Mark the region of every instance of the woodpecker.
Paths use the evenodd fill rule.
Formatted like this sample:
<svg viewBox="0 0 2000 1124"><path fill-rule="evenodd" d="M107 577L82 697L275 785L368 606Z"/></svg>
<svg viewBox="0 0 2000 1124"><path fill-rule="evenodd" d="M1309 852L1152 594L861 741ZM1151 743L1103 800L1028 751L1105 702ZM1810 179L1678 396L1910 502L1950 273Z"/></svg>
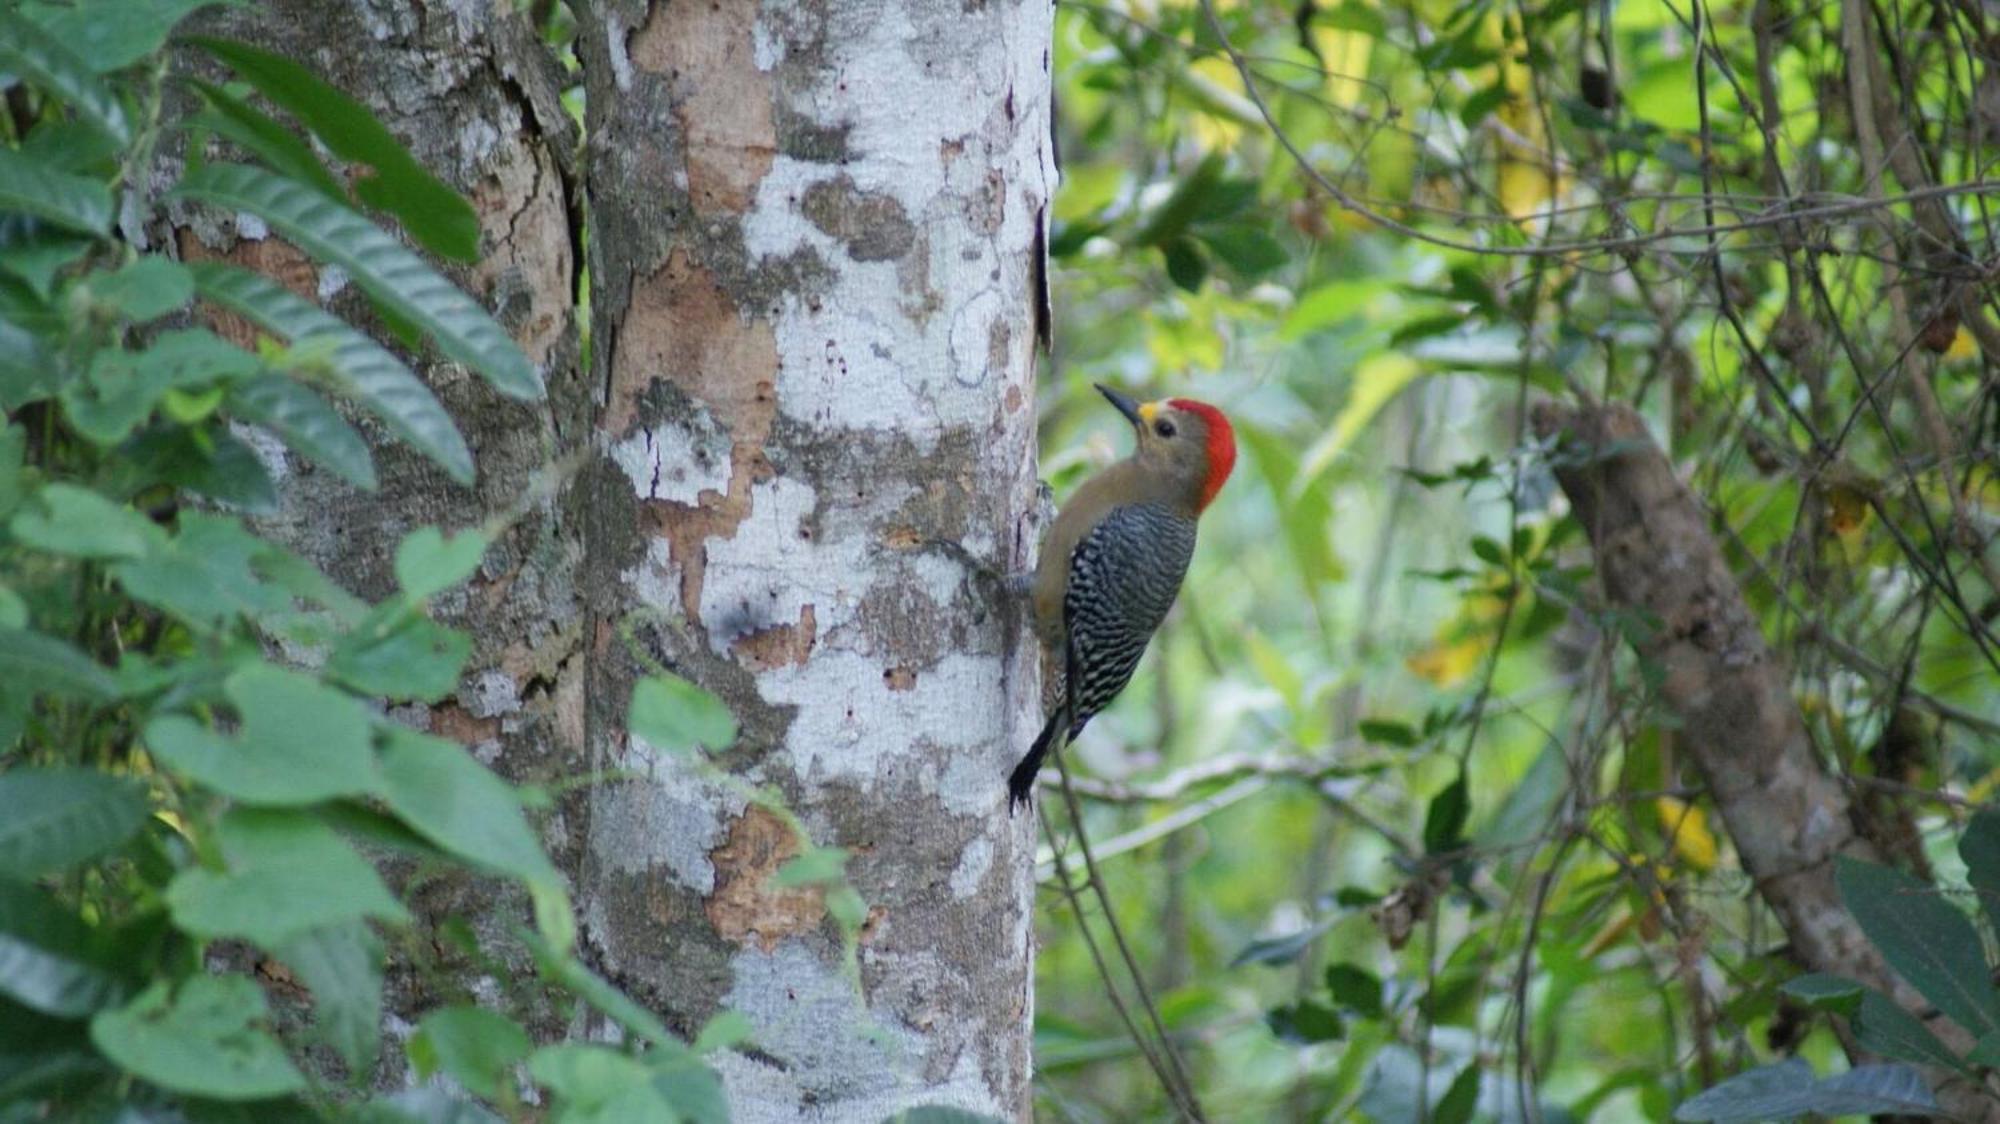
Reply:
<svg viewBox="0 0 2000 1124"><path fill-rule="evenodd" d="M1126 686L1151 638L1176 598L1195 546L1197 521L1230 475L1236 456L1234 433L1226 417L1212 405L1179 397L1142 404L1101 384L1095 388L1133 424L1137 440L1133 455L1084 482L1060 511L1042 547L1031 585L1035 626L1054 685L1045 726L1008 778L1011 809L1027 801L1045 756L1069 742Z"/></svg>

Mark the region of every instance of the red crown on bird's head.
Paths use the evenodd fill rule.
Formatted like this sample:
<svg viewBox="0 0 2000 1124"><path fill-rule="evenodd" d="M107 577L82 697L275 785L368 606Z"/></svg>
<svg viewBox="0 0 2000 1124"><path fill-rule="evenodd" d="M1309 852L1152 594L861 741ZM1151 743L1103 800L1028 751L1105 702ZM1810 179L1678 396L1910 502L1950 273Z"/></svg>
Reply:
<svg viewBox="0 0 2000 1124"><path fill-rule="evenodd" d="M1222 487L1233 470L1237 454L1233 428L1225 415L1218 408L1203 402L1182 398L1169 399L1168 404L1178 410L1198 416L1203 420L1206 437L1206 452L1208 468L1196 510L1205 509Z"/></svg>

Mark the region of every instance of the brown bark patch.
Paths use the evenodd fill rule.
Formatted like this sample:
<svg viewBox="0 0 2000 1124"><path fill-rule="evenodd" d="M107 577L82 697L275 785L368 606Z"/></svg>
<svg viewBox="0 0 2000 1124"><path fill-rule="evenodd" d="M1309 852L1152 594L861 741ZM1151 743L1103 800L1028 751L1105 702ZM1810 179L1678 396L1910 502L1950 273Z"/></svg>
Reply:
<svg viewBox="0 0 2000 1124"><path fill-rule="evenodd" d="M433 707L430 714L430 732L469 747L497 739L500 734L500 721L497 717L479 718L453 703L444 703Z"/></svg>
<svg viewBox="0 0 2000 1124"><path fill-rule="evenodd" d="M861 191L850 177L844 175L812 184L798 203L804 216L823 232L843 243L850 257L859 262L892 261L904 256L916 241L917 232L899 201L886 194Z"/></svg>
<svg viewBox="0 0 2000 1124"><path fill-rule="evenodd" d="M641 399L656 380L667 380L704 407L731 436L731 470L727 494L704 491L695 505L655 500L643 503L647 532L669 539L671 557L681 571L683 604L690 620L698 624L707 539L730 536L751 510L750 488L773 474L763 450L777 412L775 389L778 360L774 334L769 323L740 316L736 302L711 273L677 249L660 269L636 283L612 360L611 395L603 428L613 437L623 437L639 418Z"/></svg>
<svg viewBox="0 0 2000 1124"><path fill-rule="evenodd" d="M800 840L785 822L761 806L752 805L733 823L727 840L708 855L714 869L716 890L704 901L704 910L717 933L732 944L743 945L754 939L765 952L773 951L781 938L814 930L825 916L824 893L820 887L780 887L773 883L778 869L801 852Z"/></svg>
<svg viewBox="0 0 2000 1124"><path fill-rule="evenodd" d="M273 237L251 240L239 240L227 250L218 250L207 245L189 228L177 230L177 246L181 260L187 262L220 261L250 269L271 279L316 306L320 304L318 293L319 272L314 262L301 251L287 242ZM265 333L245 318L210 305L204 317L218 336L252 351Z"/></svg>
<svg viewBox="0 0 2000 1124"><path fill-rule="evenodd" d="M741 212L749 208L759 182L769 170L777 150L772 87L768 75L753 63L753 31L759 7L751 3L670 3L653 5L650 18L631 41L630 56L636 68L663 76L669 82L671 106L684 134L689 193L696 210Z"/></svg>
<svg viewBox="0 0 2000 1124"><path fill-rule="evenodd" d="M751 670L760 672L783 666L800 666L806 661L816 637L815 607L810 603L801 607L798 623L775 625L753 631L734 640L732 647L736 654Z"/></svg>

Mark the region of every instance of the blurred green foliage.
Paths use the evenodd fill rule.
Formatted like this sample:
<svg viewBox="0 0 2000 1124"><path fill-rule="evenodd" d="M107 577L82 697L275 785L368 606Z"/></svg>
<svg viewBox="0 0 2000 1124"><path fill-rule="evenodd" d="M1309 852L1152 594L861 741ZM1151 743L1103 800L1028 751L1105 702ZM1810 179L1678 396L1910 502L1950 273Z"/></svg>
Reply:
<svg viewBox="0 0 2000 1124"><path fill-rule="evenodd" d="M1112 905L1211 1118L1235 1120L1656 1120L1736 1071L1797 1054L1812 1065L1763 1078L1807 1108L1915 1104L1890 1086L1806 1087L1842 1065L1831 1019L1779 990L1796 973L1656 700L1658 677L1623 641L1659 625L1605 607L1587 545L1526 426L1524 406L1543 398L1626 401L1642 411L1703 502L1770 640L1789 665L1814 746L1865 800L1887 801L1948 887L1964 885L1953 841L2000 775L2000 642L1996 642L2000 397L1994 357L1959 318L1992 314L1992 66L1973 16L1924 2L1872 6L1876 119L1857 133L1840 5L1321 0L1314 3L1080 0L1057 5L1055 73L1062 185L1054 210L1056 341L1044 415L1044 471L1058 491L1126 448L1123 423L1087 391L1093 381L1217 402L1237 421L1247 458L1210 513L1182 599L1134 684L1068 754ZM1037 1019L1038 1111L1062 1121L1166 1117L1168 1099L1116 1017L1045 851ZM1914 147L1926 184L1870 172L1869 135Z"/></svg>

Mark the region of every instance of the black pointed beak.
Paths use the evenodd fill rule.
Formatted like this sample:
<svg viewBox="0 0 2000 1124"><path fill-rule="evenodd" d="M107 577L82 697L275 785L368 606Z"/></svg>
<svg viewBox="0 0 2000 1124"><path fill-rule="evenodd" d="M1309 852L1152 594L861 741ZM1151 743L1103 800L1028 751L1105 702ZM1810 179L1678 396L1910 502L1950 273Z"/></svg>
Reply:
<svg viewBox="0 0 2000 1124"><path fill-rule="evenodd" d="M1135 428L1143 426L1144 420L1139 411L1139 403L1127 396L1102 384L1094 384L1095 388L1122 414L1126 417Z"/></svg>

